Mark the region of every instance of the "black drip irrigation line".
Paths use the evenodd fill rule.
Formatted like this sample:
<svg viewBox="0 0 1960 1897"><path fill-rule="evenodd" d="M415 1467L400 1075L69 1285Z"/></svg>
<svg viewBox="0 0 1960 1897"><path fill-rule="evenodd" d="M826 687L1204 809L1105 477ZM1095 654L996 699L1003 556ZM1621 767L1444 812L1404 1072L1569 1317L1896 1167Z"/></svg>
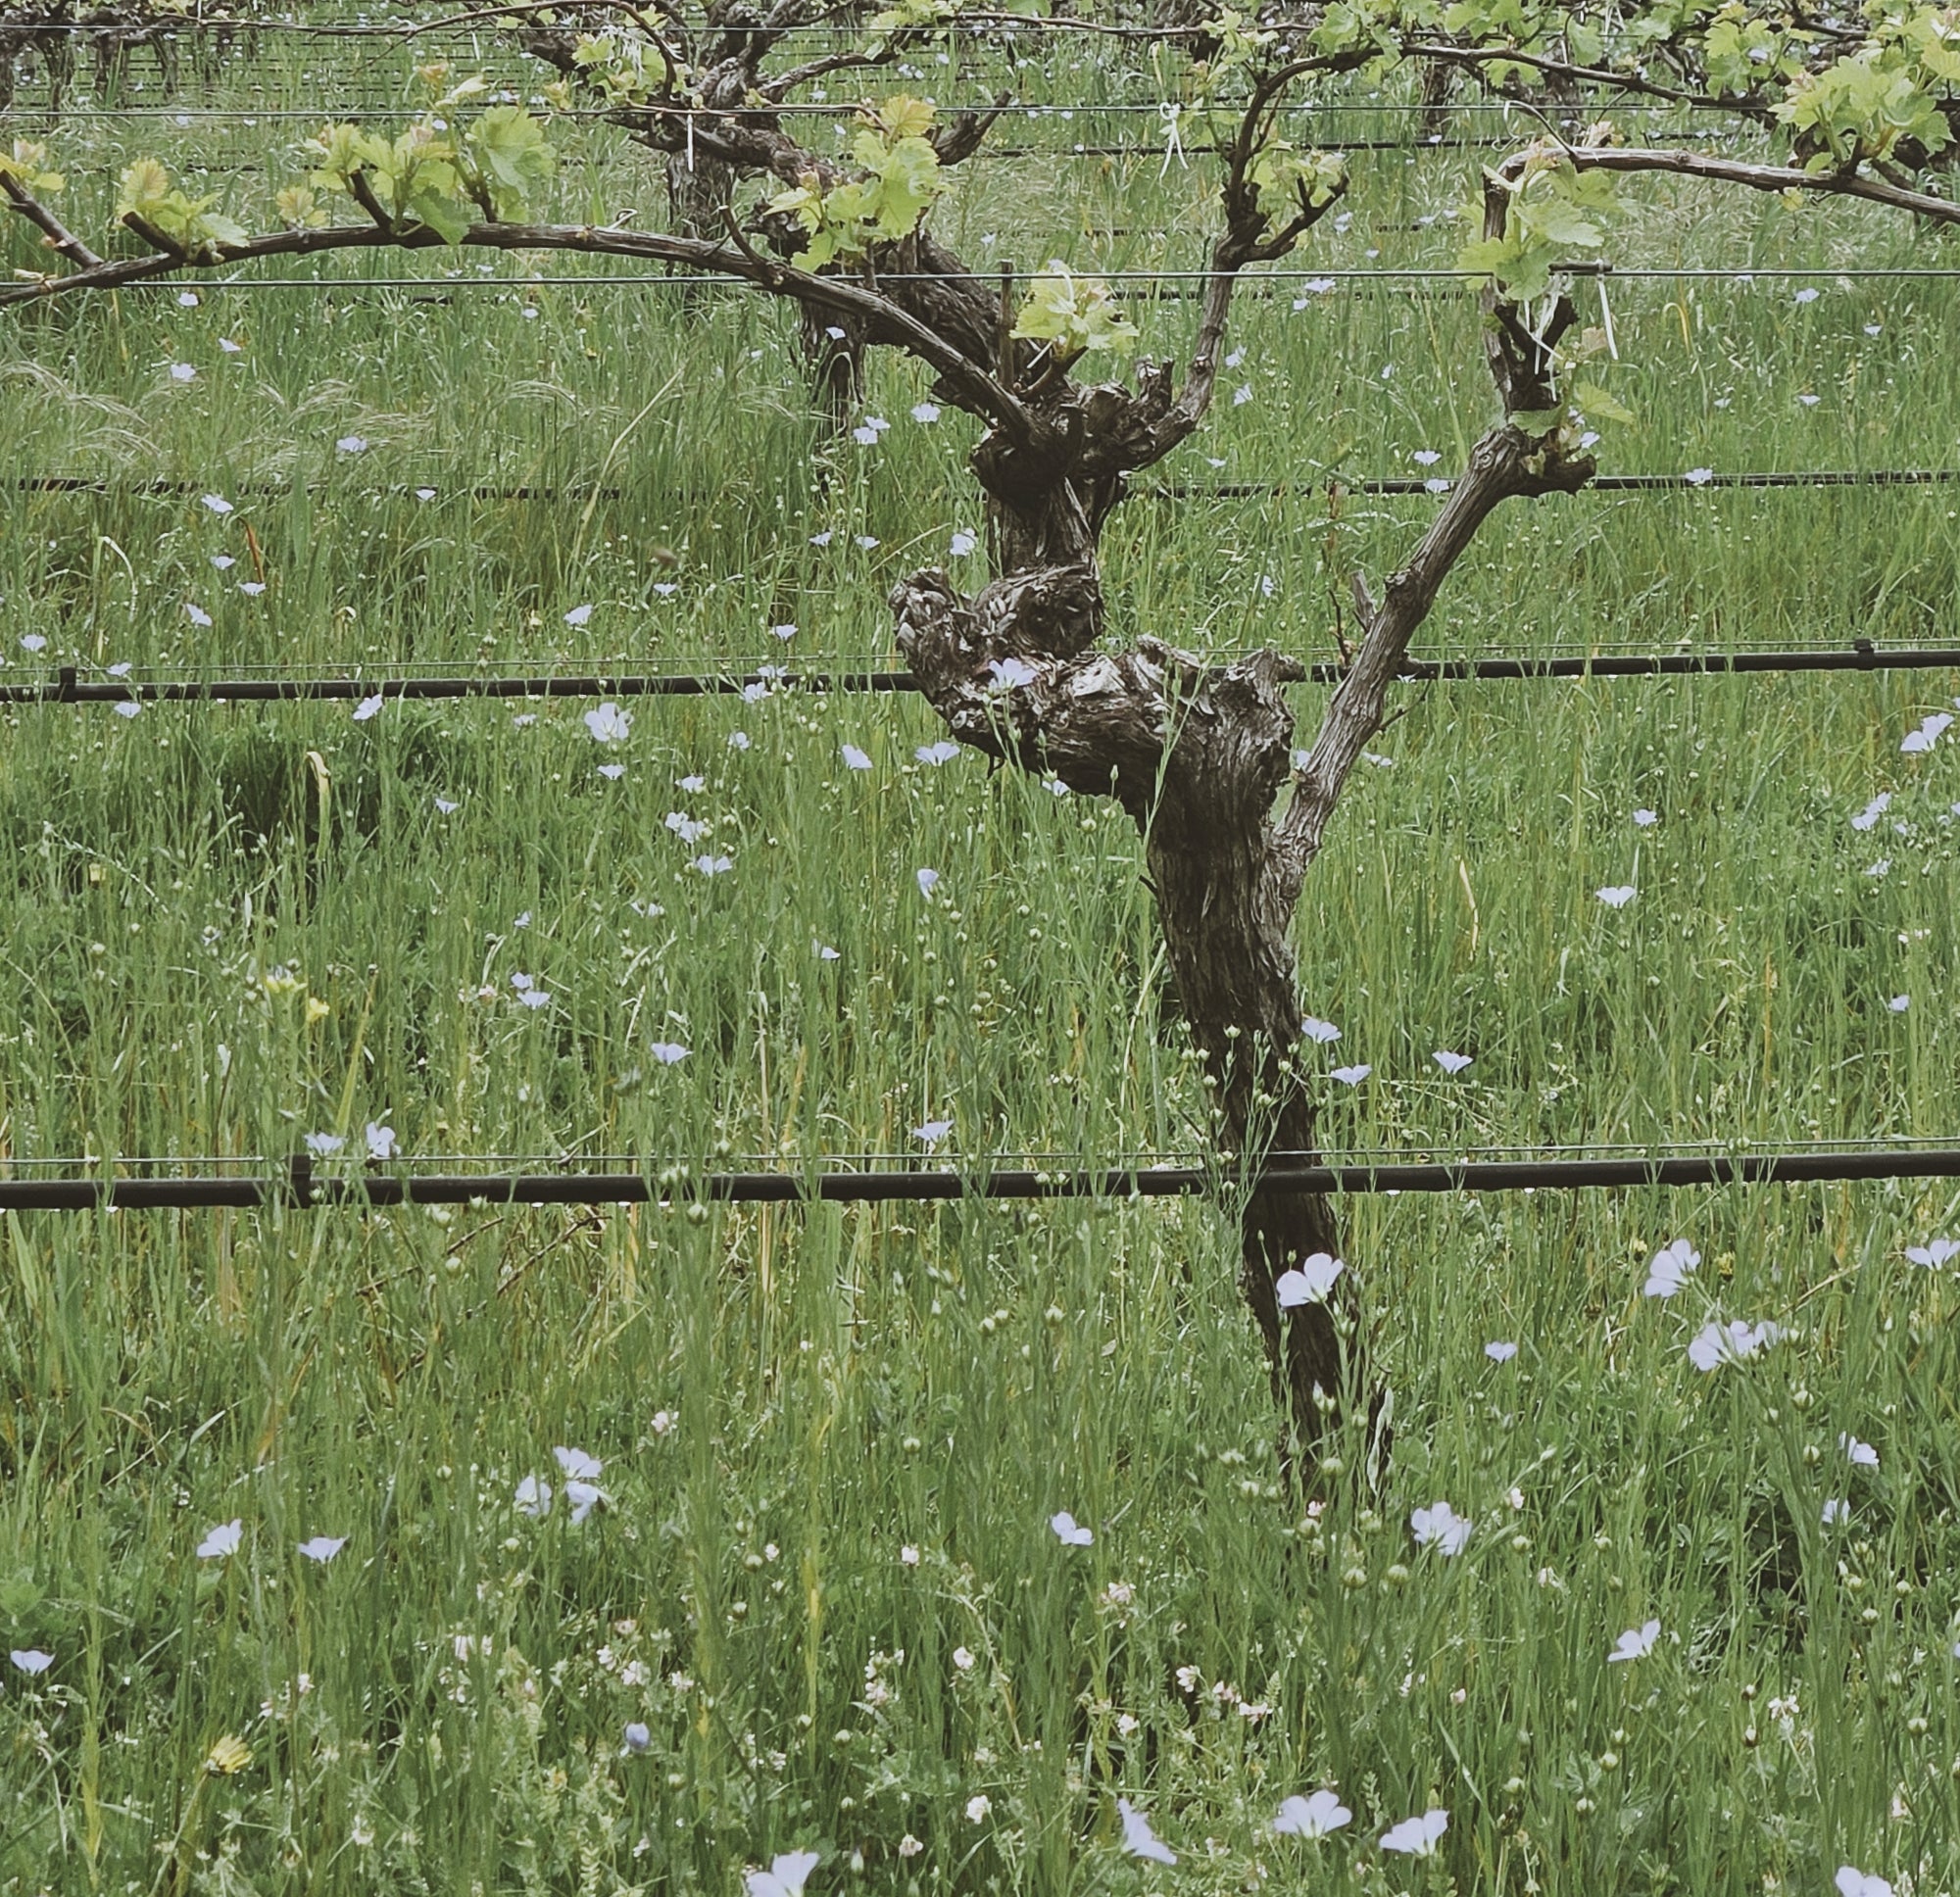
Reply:
<svg viewBox="0 0 1960 1897"><path fill-rule="evenodd" d="M532 675L465 674L360 678L345 676L260 676L148 680L82 678L77 667L64 666L52 680L0 685L0 705L189 704L620 698L686 698L783 692L885 694L917 693L922 687L909 671L841 667L817 672L763 665L741 671L548 673ZM1882 648L1864 637L1843 648L1714 652L1608 653L1404 660L1397 670L1398 682L1509 681L1960 669L1960 646ZM1348 668L1338 659L1306 662L1303 677L1311 683L1339 683Z"/></svg>
<svg viewBox="0 0 1960 1897"><path fill-rule="evenodd" d="M1650 493L1719 489L1773 490L1835 488L1892 488L1945 485L1960 481L1960 468L1924 469L1798 470L1720 473L1705 469L1684 474L1609 474L1593 476L1579 493ZM1147 490L1153 498L1186 500L1246 499L1318 491L1320 484L1256 483L1161 484ZM1388 477L1346 482L1334 476L1327 484L1349 494L1390 497L1447 494L1457 483L1450 477Z"/></svg>
<svg viewBox="0 0 1960 1897"><path fill-rule="evenodd" d="M1283 1160L1242 1177L1232 1169L1175 1165L1055 1170L736 1172L567 1172L472 1175L375 1171L355 1177L317 1173L310 1153L292 1155L282 1175L159 1178L71 1176L0 1180L0 1213L37 1210L255 1208L282 1204L298 1209L420 1205L872 1202L1187 1196L1247 1189L1299 1194L1450 1192L1787 1185L1960 1178L1960 1145L1900 1151L1802 1151L1540 1160L1478 1160L1328 1164Z"/></svg>

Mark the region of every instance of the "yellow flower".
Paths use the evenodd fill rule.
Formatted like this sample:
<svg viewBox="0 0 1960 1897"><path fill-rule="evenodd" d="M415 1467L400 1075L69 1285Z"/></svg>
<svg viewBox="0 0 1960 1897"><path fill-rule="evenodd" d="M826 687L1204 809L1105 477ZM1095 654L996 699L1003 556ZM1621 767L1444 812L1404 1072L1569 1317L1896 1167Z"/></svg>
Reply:
<svg viewBox="0 0 1960 1897"><path fill-rule="evenodd" d="M305 1010L305 1022L308 1027L330 1016L331 1010L330 1005L317 997L309 996Z"/></svg>
<svg viewBox="0 0 1960 1897"><path fill-rule="evenodd" d="M252 1756L249 1746L238 1735L226 1734L214 1742L205 1762L206 1771L216 1775L234 1775L246 1770L252 1763Z"/></svg>

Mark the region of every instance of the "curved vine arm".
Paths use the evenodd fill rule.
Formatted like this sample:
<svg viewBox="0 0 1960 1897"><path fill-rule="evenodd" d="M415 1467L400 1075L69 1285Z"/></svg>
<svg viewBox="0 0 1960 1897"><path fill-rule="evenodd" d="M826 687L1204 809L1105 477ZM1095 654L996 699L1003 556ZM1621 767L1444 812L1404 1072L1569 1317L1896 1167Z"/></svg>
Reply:
<svg viewBox="0 0 1960 1897"><path fill-rule="evenodd" d="M702 239L615 227L474 222L457 240L463 246L514 252L532 250L630 258L735 276L767 293L856 319L875 342L903 349L939 374L941 386L959 406L989 422L1008 443L1037 455L1047 450L1052 430L1012 391L941 335L880 293L852 278L811 274L748 250ZM192 268L348 250L444 248L444 240L426 227L348 226L279 231L209 247L201 253L160 248L139 257L90 263L70 272L0 286L0 306L118 288ZM31 220L38 202L17 180L7 179L9 200Z"/></svg>
<svg viewBox="0 0 1960 1897"><path fill-rule="evenodd" d="M1812 171L1796 167L1766 165L1724 159L1692 151L1652 148L1570 148L1566 153L1576 170L1625 173L1669 173L1779 194L1789 191L1855 198L1944 223L1960 223L1960 202L1931 195L1851 170Z"/></svg>
<svg viewBox="0 0 1960 1897"><path fill-rule="evenodd" d="M1393 576L1379 605L1356 583L1362 636L1351 664L1332 699L1277 830L1276 845L1295 890L1319 850L1342 788L1384 719L1389 692L1445 577L1490 512L1506 498L1578 491L1595 472L1591 458L1567 452L1557 437L1523 430L1512 417L1555 404L1551 352L1571 314L1565 304L1546 329L1533 333L1513 304L1494 285L1486 294L1487 357L1507 412L1507 421L1485 434L1408 563ZM1855 171L1813 171L1665 148L1552 147L1577 171L1688 176L1759 191L1852 197L1951 224L1960 222L1960 205ZM1543 145L1508 159L1489 174L1485 196L1487 237L1502 234L1510 185L1547 149Z"/></svg>
<svg viewBox="0 0 1960 1897"><path fill-rule="evenodd" d="M19 213L43 232L47 246L67 258L81 270L103 267L104 260L72 233L43 202L7 170L0 169L0 191Z"/></svg>
<svg viewBox="0 0 1960 1897"><path fill-rule="evenodd" d="M1523 66L1549 78L1567 79L1678 104L1735 112L1768 104L1767 99L1712 94L1666 85L1636 73L1567 62L1505 47L1474 47L1428 42L1407 44L1401 48L1401 57L1477 69L1492 65Z"/></svg>

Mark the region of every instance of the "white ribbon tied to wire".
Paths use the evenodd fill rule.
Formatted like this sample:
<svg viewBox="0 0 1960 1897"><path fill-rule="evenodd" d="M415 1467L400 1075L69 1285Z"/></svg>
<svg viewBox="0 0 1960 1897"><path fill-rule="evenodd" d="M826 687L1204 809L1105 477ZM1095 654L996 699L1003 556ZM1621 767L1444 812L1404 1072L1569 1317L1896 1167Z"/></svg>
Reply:
<svg viewBox="0 0 1960 1897"><path fill-rule="evenodd" d="M1165 140L1165 151L1159 174L1160 178L1164 176L1173 158L1184 168L1188 169L1188 162L1181 140L1181 120L1183 108L1179 103L1166 101L1160 103L1158 108Z"/></svg>

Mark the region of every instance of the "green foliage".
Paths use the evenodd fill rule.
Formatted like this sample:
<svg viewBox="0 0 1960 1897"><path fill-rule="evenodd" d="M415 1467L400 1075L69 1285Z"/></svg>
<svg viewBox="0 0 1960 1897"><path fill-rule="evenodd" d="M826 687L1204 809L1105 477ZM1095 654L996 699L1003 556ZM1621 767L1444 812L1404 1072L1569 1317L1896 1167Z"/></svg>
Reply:
<svg viewBox="0 0 1960 1897"><path fill-rule="evenodd" d="M138 218L180 250L195 254L219 246L244 242L248 233L232 219L211 211L215 196L193 199L172 184L167 169L156 159L145 157L132 161L121 174L115 214L119 219Z"/></svg>
<svg viewBox="0 0 1960 1897"><path fill-rule="evenodd" d="M1701 40L1706 81L1711 92L1739 97L1759 94L1768 82L1788 80L1801 71L1807 40L1792 32L1785 20L1762 16L1736 0L1729 0L1707 24Z"/></svg>
<svg viewBox="0 0 1960 1897"><path fill-rule="evenodd" d="M898 0L893 4L874 14L868 23L875 33L886 35L904 31L931 31L943 27L961 12L960 0Z"/></svg>
<svg viewBox="0 0 1960 1897"><path fill-rule="evenodd" d="M1101 351L1127 357L1140 340L1137 330L1117 306L1106 282L1075 275L1057 261L1051 264L1051 273L1036 278L1019 312L1011 334L1019 338L1048 341L1054 346L1054 355L1066 365L1085 353Z"/></svg>
<svg viewBox="0 0 1960 1897"><path fill-rule="evenodd" d="M1338 153L1298 150L1287 139L1275 135L1260 148L1248 173L1257 194L1260 208L1269 223L1280 222L1302 210L1323 208L1346 189L1348 178L1346 160Z"/></svg>
<svg viewBox="0 0 1960 1897"><path fill-rule="evenodd" d="M1949 143L1950 133L1940 109L1909 71L1875 52L1864 52L1834 64L1817 74L1800 74L1776 110L1778 119L1793 129L1808 171L1852 170L1861 165L1888 160L1900 140L1909 138L1933 153Z"/></svg>
<svg viewBox="0 0 1960 1897"><path fill-rule="evenodd" d="M488 191L499 217L514 220L524 217L534 194L549 182L556 163L541 123L524 109L514 105L500 105L489 108L474 121L465 138L465 153L484 190Z"/></svg>
<svg viewBox="0 0 1960 1897"><path fill-rule="evenodd" d="M459 137L448 115L476 94L482 82L473 80L443 94L429 113L392 139L353 123L330 124L303 148L317 161L308 186L335 194L355 194L357 179L393 224L427 227L451 245L459 242L478 215L513 220L525 216L532 196L552 175L555 159L540 122L521 107L501 104L479 114ZM310 190L295 188L280 195L279 210L289 222L318 220Z"/></svg>
<svg viewBox="0 0 1960 1897"><path fill-rule="evenodd" d="M1528 301L1544 293L1556 261L1574 252L1593 252L1603 247L1606 221L1616 209L1613 175L1597 170L1580 172L1556 147L1535 147L1515 180L1487 170L1486 177L1509 194L1503 234L1480 239L1464 247L1457 260L1461 268L1490 275L1512 300ZM1482 205L1473 205L1471 215L1482 220Z"/></svg>
<svg viewBox="0 0 1960 1897"><path fill-rule="evenodd" d="M1442 7L1428 4L1403 5L1401 0L1334 0L1326 9L1308 41L1313 51L1320 54L1342 54L1372 48L1389 61L1398 57L1400 40L1407 31L1441 26Z"/></svg>
<svg viewBox="0 0 1960 1897"><path fill-rule="evenodd" d="M310 181L323 190L353 194L357 177L392 222L400 226L425 225L448 243L458 243L472 221L453 136L426 123L416 124L392 139L345 122L328 128L307 146L320 160Z"/></svg>
<svg viewBox="0 0 1960 1897"><path fill-rule="evenodd" d="M11 153L0 149L0 175L14 178L27 191L38 194L58 194L66 186L63 174L48 168L48 153L45 144L17 138L13 143Z"/></svg>
<svg viewBox="0 0 1960 1897"><path fill-rule="evenodd" d="M825 190L814 172L769 200L768 211L796 218L809 241L794 261L798 268L817 270L832 263L860 261L874 244L897 241L914 232L946 186L937 152L927 136L934 114L930 104L906 95L895 95L868 114L852 141L851 156L862 174Z"/></svg>
<svg viewBox="0 0 1960 1897"><path fill-rule="evenodd" d="M581 36L575 42L573 60L586 80L599 88L610 106L639 106L657 93L684 89L690 77L687 67L679 66L670 77L659 64L657 51L644 37L615 28Z"/></svg>

